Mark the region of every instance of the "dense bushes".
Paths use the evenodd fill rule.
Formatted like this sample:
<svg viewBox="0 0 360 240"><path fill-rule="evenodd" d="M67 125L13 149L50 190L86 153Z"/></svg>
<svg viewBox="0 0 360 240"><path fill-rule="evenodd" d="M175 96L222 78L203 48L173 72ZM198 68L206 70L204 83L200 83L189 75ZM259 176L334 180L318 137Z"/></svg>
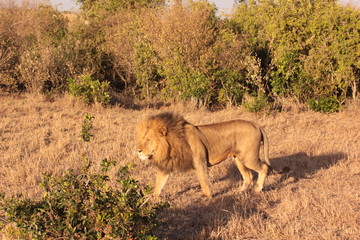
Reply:
<svg viewBox="0 0 360 240"><path fill-rule="evenodd" d="M230 17L222 19L217 16L215 7L205 1L190 1L188 6L176 4L167 7L164 1L157 0L135 1L81 1L83 5L81 14L71 14L69 18L49 7L29 8L2 7L0 14L2 19L0 33L1 50L0 61L0 86L11 91L24 88L28 91L47 92L56 90L63 91L69 88L67 79L78 79L84 76L110 83L110 87L139 99L156 100L192 100L205 105L237 105L245 103L245 95L260 100L267 105L278 98L291 97L315 110L327 99L337 103L324 107L335 106L329 111L336 111L349 98L356 98L358 93L360 73L360 28L360 13L358 9L350 8L337 5L335 0L308 1L300 0L290 0L245 1L239 4L236 10Z"/></svg>
<svg viewBox="0 0 360 240"><path fill-rule="evenodd" d="M31 8L14 8L4 8L0 9L1 25L0 37L2 52L0 56L1 61L0 74L1 77L0 82L1 86L13 90L21 88L26 88L26 90L34 92L41 92L56 88L60 88L64 81L66 76L66 66L67 62L63 53L62 39L67 36L67 22L62 14L48 7L43 6L35 9Z"/></svg>
<svg viewBox="0 0 360 240"><path fill-rule="evenodd" d="M250 33L249 38L255 52L260 52L266 56L261 59L267 65L265 69L269 80L268 84L271 96L287 96L294 97L302 102L309 102L312 109L319 110L315 105L325 103L330 99L333 104L327 105L326 109L333 111L339 110L339 104L343 103L347 97L355 98L358 92L359 78L360 28L360 10L338 6L334 0L312 1L292 0L294 1L274 0L272 1L265 1L260 4L255 3L243 4L238 8L232 19L237 23L238 31Z"/></svg>
<svg viewBox="0 0 360 240"><path fill-rule="evenodd" d="M126 82L133 90L138 98L150 99L154 97L163 99L186 100L192 100L205 105L216 104L235 104L240 103L245 91L258 91L257 83L259 70L256 58L252 56L244 37L240 34L236 34L224 23L217 18L214 6L203 1L193 3L188 7L175 5L169 9L150 9L132 12L133 16L129 18L129 11L124 15L122 11L110 18L112 25L107 28L106 43L111 52L113 52L118 63L124 63L119 67L124 73ZM131 49L130 53L124 54L124 48ZM130 21L122 21L125 15ZM119 44L125 47L119 48Z"/></svg>
<svg viewBox="0 0 360 240"><path fill-rule="evenodd" d="M5 212L4 220L15 223L20 230L19 234L30 235L34 239L157 239L151 233L157 225L156 217L162 208L166 207L166 204L154 204L144 195L150 193L149 189L140 187L136 180L131 177L128 166L120 168L116 180L119 186L119 190L108 186L109 178L107 174L114 162L104 159L101 164L102 170L98 173L92 173L89 169L90 164L86 164L81 172L68 171L64 176L59 177L43 173L43 179L40 183L46 194L39 200L32 200L19 195L5 199L4 195L0 194L0 210Z"/></svg>

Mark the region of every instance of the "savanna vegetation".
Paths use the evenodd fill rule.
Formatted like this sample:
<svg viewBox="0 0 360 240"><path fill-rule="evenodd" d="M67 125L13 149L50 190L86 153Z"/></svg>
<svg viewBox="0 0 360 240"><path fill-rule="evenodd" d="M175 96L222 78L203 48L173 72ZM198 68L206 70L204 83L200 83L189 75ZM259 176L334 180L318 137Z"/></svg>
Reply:
<svg viewBox="0 0 360 240"><path fill-rule="evenodd" d="M234 106L243 105L252 111L258 111L266 107L281 109L284 98L290 98L316 111L329 112L337 111L345 104L347 99L355 99L358 95L360 73L360 9L338 5L336 0L309 1L305 0L292 0L240 1L232 14L219 18L216 7L206 1L188 1L186 5L178 1L171 1L170 7L164 0L122 1L90 1L80 0L82 7L79 13L64 14L48 6L18 6L2 0L0 15L1 20L0 33L1 50L0 61L0 84L2 91L24 91L48 94L67 92L82 97L89 102L98 101L108 104L111 98L110 92L120 94L128 99L153 101L192 101L205 106Z"/></svg>
<svg viewBox="0 0 360 240"><path fill-rule="evenodd" d="M190 1L138 0L78 0L82 5L80 12L60 12L50 6L29 1L21 5L14 1L0 0L0 239L282 239L357 239L360 232L359 189L359 150L360 26L360 9L339 5L336 0L257 0L239 1L231 14L220 17L215 6L204 0ZM265 128L270 140L270 159L275 170L290 167L290 174L268 176L264 193L240 192L241 178L234 164L230 160L209 170L215 196L211 199L203 199L194 171L172 175L160 199L149 198L156 170L151 164L140 163L134 154L134 127L142 117L165 110L178 112L195 125L239 118L256 122Z"/></svg>

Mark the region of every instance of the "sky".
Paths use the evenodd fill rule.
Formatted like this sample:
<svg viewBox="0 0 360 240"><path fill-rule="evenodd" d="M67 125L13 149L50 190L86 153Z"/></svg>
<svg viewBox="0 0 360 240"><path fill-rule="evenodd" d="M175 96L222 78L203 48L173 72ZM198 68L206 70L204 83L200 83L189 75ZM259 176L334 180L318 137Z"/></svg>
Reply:
<svg viewBox="0 0 360 240"><path fill-rule="evenodd" d="M61 11L66 11L70 10L74 11L78 10L79 6L74 0L50 0L50 3L56 8ZM215 4L219 10L220 13L225 11L225 12L229 11L232 7L234 2L234 0L208 0L211 2L215 3ZM349 3L355 6L356 6L360 7L360 0L340 0L340 2L347 4Z"/></svg>

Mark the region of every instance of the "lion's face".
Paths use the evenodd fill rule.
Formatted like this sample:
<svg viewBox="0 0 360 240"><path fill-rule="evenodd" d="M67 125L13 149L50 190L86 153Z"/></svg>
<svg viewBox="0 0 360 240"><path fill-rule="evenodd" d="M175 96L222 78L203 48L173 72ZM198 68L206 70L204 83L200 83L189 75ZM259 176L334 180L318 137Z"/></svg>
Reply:
<svg viewBox="0 0 360 240"><path fill-rule="evenodd" d="M137 134L137 153L140 159L144 161L150 159L154 154L157 149L158 144L159 140L157 134L155 134L153 130L149 130L144 133L145 132L141 132Z"/></svg>
<svg viewBox="0 0 360 240"><path fill-rule="evenodd" d="M152 124L148 120L140 123L137 127L136 131L137 153L139 157L142 161L149 160L161 160L167 155L168 144L165 137L163 130Z"/></svg>

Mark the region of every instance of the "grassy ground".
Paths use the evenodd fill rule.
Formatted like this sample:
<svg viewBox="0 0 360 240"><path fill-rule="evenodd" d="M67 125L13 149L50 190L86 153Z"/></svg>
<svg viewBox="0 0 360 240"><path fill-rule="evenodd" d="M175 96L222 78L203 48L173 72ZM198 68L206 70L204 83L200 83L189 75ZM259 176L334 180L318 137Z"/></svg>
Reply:
<svg viewBox="0 0 360 240"><path fill-rule="evenodd" d="M135 156L134 128L137 122L145 116L166 110L171 110L183 114L188 121L197 124L209 123L238 118L254 121L263 126L268 134L270 142L270 156L273 167L279 170L286 166L291 167L291 172L285 176L274 175L268 176L264 193L242 193L238 190L242 180L239 173L231 159L211 168L210 173L214 197L210 200L203 197L194 172L173 174L165 188L162 197L172 206L159 216L165 223L157 230L156 235L162 239L360 239L360 102L351 103L347 109L339 113L327 114L291 110L286 112L265 114L252 114L236 108L212 112L186 105L180 104L157 108L147 108L129 109L117 106L106 108L99 106L87 107L69 96L52 98L30 95L0 95L0 192L4 192L8 195L22 193L32 198L40 197L42 193L37 185L43 171L62 175L67 169L80 167L84 153L98 164L104 158L116 159L120 164L133 162L138 165L133 175L143 184L153 185L155 169L150 163L142 163ZM78 139L85 113L95 116L92 142L85 144ZM2 238L10 238L9 233L3 229L0 234Z"/></svg>

